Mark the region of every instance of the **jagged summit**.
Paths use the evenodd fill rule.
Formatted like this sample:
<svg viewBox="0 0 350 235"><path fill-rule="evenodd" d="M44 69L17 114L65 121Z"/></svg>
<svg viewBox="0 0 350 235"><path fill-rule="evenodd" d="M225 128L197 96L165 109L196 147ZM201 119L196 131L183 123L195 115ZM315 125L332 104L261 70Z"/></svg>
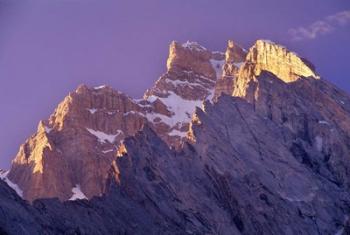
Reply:
<svg viewBox="0 0 350 235"><path fill-rule="evenodd" d="M202 107L203 100L214 101L223 94L242 97L249 102L257 102L250 97L257 97L252 92L253 83L259 84L259 78L263 71L269 72L282 82L296 81L298 77L306 77L311 74L316 76L312 69L295 54L282 47L270 42L259 40L248 51L231 40L227 44L226 52L212 52L196 42L187 42L183 44L173 41L170 46L166 72L158 79L153 87L146 91L143 99L136 100L106 85L91 88L85 85L81 85L61 102L49 119L40 122L37 132L32 136L21 146L17 155L13 162L8 178L19 186L23 191L24 198L31 200L43 197L58 197L62 200L69 200L78 187L87 198L104 193L106 189L105 182L108 177L110 166L113 160L120 155L120 150L126 137L133 136L146 124L151 127L170 148L181 149L184 142L196 138L191 131L190 124L193 120L192 115L197 107Z"/></svg>
<svg viewBox="0 0 350 235"><path fill-rule="evenodd" d="M196 73L204 76L210 79L215 80L215 71L212 67L209 60L213 57L212 53L203 47L196 43L192 43L188 42L184 44L181 44L176 42L172 42L169 48L169 55L167 61L167 66L168 72L180 70L192 71Z"/></svg>
<svg viewBox="0 0 350 235"><path fill-rule="evenodd" d="M22 229L33 235L42 229L48 230L50 235L63 232L102 234L306 234L336 234L343 231L349 231L350 197L350 96L319 77L311 64L301 57L282 46L266 40L258 40L248 51L229 40L225 52L213 52L194 42L180 43L174 42L170 45L166 71L146 93L142 99L134 99L105 85L97 87L80 86L66 97L47 120L40 121L37 132L26 140L21 146L9 172L0 171L0 177L20 195L34 205L27 204L0 181L0 227L15 234L23 233ZM56 199L35 200L54 197L70 202L61 203Z"/></svg>
<svg viewBox="0 0 350 235"><path fill-rule="evenodd" d="M239 63L244 61L246 56L246 50L244 49L232 40L229 40L228 43L227 49L225 55L225 59L227 63Z"/></svg>

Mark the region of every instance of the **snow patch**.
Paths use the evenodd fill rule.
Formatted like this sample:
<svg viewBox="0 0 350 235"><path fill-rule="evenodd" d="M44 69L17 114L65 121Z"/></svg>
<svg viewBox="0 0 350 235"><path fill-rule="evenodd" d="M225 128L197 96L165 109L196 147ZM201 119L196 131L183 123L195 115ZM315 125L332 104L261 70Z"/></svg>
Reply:
<svg viewBox="0 0 350 235"><path fill-rule="evenodd" d="M170 83L176 87L178 86L187 87L185 86L192 88L193 90L193 87L201 87L205 89L208 89L202 84L200 84L204 82L199 80L200 79L195 79L196 82L192 82L179 80L174 80L166 79L165 81L168 83Z"/></svg>
<svg viewBox="0 0 350 235"><path fill-rule="evenodd" d="M221 51L212 51L212 54L216 54L225 55L225 53Z"/></svg>
<svg viewBox="0 0 350 235"><path fill-rule="evenodd" d="M169 92L169 93L168 97L164 98L159 97L160 100L167 106L168 110L172 112L173 114L171 118L164 115L156 114L147 114L146 116L149 120L149 117L152 121L157 117L158 117L165 123L169 126L171 127L177 124L178 123L190 122L192 113L194 112L196 107L201 107L202 101L203 100L187 100L178 95L173 92Z"/></svg>
<svg viewBox="0 0 350 235"><path fill-rule="evenodd" d="M94 108L92 109L86 109L92 114L93 114L98 110Z"/></svg>
<svg viewBox="0 0 350 235"><path fill-rule="evenodd" d="M213 99L215 92L215 88L214 88L210 90L210 94L207 96L205 100L208 100L212 105L213 103ZM203 106L204 104L203 102L202 104L202 110L204 110Z"/></svg>
<svg viewBox="0 0 350 235"><path fill-rule="evenodd" d="M262 40L258 40L260 41L271 44L276 44L276 43L270 40L266 39L260 39Z"/></svg>
<svg viewBox="0 0 350 235"><path fill-rule="evenodd" d="M5 172L0 172L0 179L7 183L7 185L13 189L17 194L19 196L22 198L23 198L23 192L19 187L18 185L14 183L10 180L7 177L7 176L9 172L10 171L3 171Z"/></svg>
<svg viewBox="0 0 350 235"><path fill-rule="evenodd" d="M217 60L211 59L210 62L212 65L212 66L216 73L216 78L218 79L222 77L223 69L223 65L225 64L225 60Z"/></svg>
<svg viewBox="0 0 350 235"><path fill-rule="evenodd" d="M123 116L127 116L131 114L136 115L144 116L144 114L134 111L129 111L125 113L124 112Z"/></svg>
<svg viewBox="0 0 350 235"><path fill-rule="evenodd" d="M113 150L115 149L111 149L107 150L103 150L102 153L106 154L107 153L115 151Z"/></svg>
<svg viewBox="0 0 350 235"><path fill-rule="evenodd" d="M53 129L54 128L50 128L46 126L44 126L45 131L48 135Z"/></svg>
<svg viewBox="0 0 350 235"><path fill-rule="evenodd" d="M187 42L182 44L182 47L187 48L191 50L202 51L206 51L207 49L199 44L200 43L188 41Z"/></svg>
<svg viewBox="0 0 350 235"><path fill-rule="evenodd" d="M185 85L189 86L194 83L190 83L189 81L176 80L172 80L167 78L167 79L164 80L168 83L171 83L175 86L181 85Z"/></svg>
<svg viewBox="0 0 350 235"><path fill-rule="evenodd" d="M210 79L211 78L208 78L202 75L200 75L200 78L203 80L205 80L211 83L215 83L215 81Z"/></svg>
<svg viewBox="0 0 350 235"><path fill-rule="evenodd" d="M94 129L85 128L89 131L88 132L97 137L98 141L103 144L108 142L112 144L115 142L116 137L123 133L121 130L118 130L116 134L108 134L100 131L92 130Z"/></svg>
<svg viewBox="0 0 350 235"><path fill-rule="evenodd" d="M150 102L151 103L155 102L159 97L152 95L150 96L148 96L146 100Z"/></svg>
<svg viewBox="0 0 350 235"><path fill-rule="evenodd" d="M102 89L106 87L106 85L102 85L100 86L94 87L95 91L96 90Z"/></svg>
<svg viewBox="0 0 350 235"><path fill-rule="evenodd" d="M172 131L167 134L170 136L174 136L185 137L187 133L179 130L173 129Z"/></svg>
<svg viewBox="0 0 350 235"><path fill-rule="evenodd" d="M87 199L87 198L83 192L82 192L79 184L76 185L76 186L72 188L72 192L73 194L71 198L68 200L76 200Z"/></svg>

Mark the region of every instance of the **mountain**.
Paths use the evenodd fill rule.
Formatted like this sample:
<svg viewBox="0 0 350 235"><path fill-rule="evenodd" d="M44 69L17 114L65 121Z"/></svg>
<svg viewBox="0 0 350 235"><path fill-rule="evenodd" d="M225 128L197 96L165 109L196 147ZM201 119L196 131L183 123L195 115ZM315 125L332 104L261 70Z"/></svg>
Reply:
<svg viewBox="0 0 350 235"><path fill-rule="evenodd" d="M267 40L258 40L248 51L229 40L226 53L212 52L197 43L189 42L182 44L175 42L171 43L167 65L167 72L161 76L152 88L145 92L143 99L135 100L107 86L89 88L83 85L66 97L49 119L40 122L36 133L21 146L9 172L4 177L12 188L23 191L23 200L5 183L0 182L0 231L10 234L87 234L350 234L349 218L350 210L349 183L350 161L350 96L322 78L310 62L284 47Z"/></svg>
<svg viewBox="0 0 350 235"><path fill-rule="evenodd" d="M166 73L162 75L152 88L146 91L143 99L136 100L107 86L89 88L83 85L66 97L49 119L40 122L36 133L23 144L14 160L8 177L23 190L24 198L31 201L38 198L49 197L57 197L64 201L72 198L73 190L79 187L87 198L105 193L105 184L109 167L115 157L117 148L125 137L134 135L147 122L170 147L179 148L186 136L191 118L196 106L201 106L202 101L213 97L215 82L220 73L220 68L224 61L224 54L217 52L211 52L193 41L182 44L173 42L170 46Z"/></svg>

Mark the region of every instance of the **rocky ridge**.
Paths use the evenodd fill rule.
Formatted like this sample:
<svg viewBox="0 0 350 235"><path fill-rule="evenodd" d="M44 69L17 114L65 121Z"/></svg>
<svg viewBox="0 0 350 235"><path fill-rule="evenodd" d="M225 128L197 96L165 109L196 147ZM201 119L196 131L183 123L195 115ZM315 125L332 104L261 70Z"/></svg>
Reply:
<svg viewBox="0 0 350 235"><path fill-rule="evenodd" d="M95 235L121 232L139 234L146 227L150 233L187 234L329 234L348 231L349 194L350 106L350 99L348 95L320 77L310 63L282 46L266 40L259 40L247 51L230 40L225 54L211 51L196 43L171 43L167 65L167 71L145 95L142 100L135 100L106 86L94 88L81 86L61 103L49 120L40 123L37 132L22 145L7 178L18 185L23 191L23 197L31 201L41 197L57 197L64 200L88 197L92 201L82 203L70 202L63 208L61 202L40 200L29 206L40 219L37 225L50 224L52 233L61 226L72 230L72 224L60 225L46 221L45 212L51 220L64 221L70 208L80 208L75 218L78 231L89 234L84 221L79 219L80 214L91 208L91 220L98 224L96 217L103 216L97 208L118 201L104 213L111 213L121 207L137 209L129 214L137 225L127 228L120 224L119 230L106 222L91 230ZM118 221L128 214L114 217L110 220ZM148 220L143 223L138 220L148 216ZM99 200L93 196L104 195Z"/></svg>
<svg viewBox="0 0 350 235"><path fill-rule="evenodd" d="M271 120L255 112L253 105L240 98L222 95L214 105L207 102L204 110L196 109L196 120L190 125L197 140L192 144L186 143L180 152L169 148L150 127L146 126L133 137L127 137L124 142L124 154L113 161L108 182L107 194L87 200L60 203L57 199L43 199L35 200L32 205L27 204L5 185L0 183L0 207L4 213L0 215L0 227L10 234L29 234L45 232L45 234L130 234L293 234L335 234L349 231L347 216L349 212L349 195L346 189L315 172L297 158L286 140L286 135L293 136L290 131L282 128Z"/></svg>
<svg viewBox="0 0 350 235"><path fill-rule="evenodd" d="M103 86L92 88L82 85L75 91L69 94L58 106L49 119L40 122L36 133L21 146L17 155L13 161L9 176L12 181L17 183L22 190L24 198L31 201L36 198L51 197L57 197L64 201L71 198L73 194L72 189L79 187L88 198L105 192L105 183L109 167L116 154L117 149L125 137L134 135L147 122L170 147L180 148L188 130L192 115L196 106L200 106L203 100L209 99L213 96L216 79L220 72L223 58L223 53L211 52L197 43L189 42L182 44L174 42L170 45L167 72L159 78L154 87L146 91L143 99L133 99L107 86Z"/></svg>

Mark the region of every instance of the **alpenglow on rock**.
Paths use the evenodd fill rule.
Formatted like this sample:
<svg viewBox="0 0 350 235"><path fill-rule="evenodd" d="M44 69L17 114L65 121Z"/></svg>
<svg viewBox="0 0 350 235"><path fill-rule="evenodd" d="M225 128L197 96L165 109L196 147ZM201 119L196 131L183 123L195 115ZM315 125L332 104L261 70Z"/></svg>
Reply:
<svg viewBox="0 0 350 235"><path fill-rule="evenodd" d="M83 85L66 97L49 119L40 122L36 133L21 146L5 179L33 205L27 204L4 184L0 182L0 226L1 230L10 234L23 233L35 234L45 230L47 234L56 234L62 231L85 234L340 234L349 233L350 199L349 195L350 183L350 96L321 78L309 62L282 46L266 40L258 40L250 49L246 50L233 41L229 41L225 52L213 52L195 42L171 43L167 63L167 70L145 94L142 99L133 99L107 86L91 88ZM36 199L54 197L58 199Z"/></svg>
<svg viewBox="0 0 350 235"><path fill-rule="evenodd" d="M320 79L316 74L312 65L304 59L300 57L295 53L290 51L284 47L267 40L258 40L252 48L250 48L249 52L246 59L247 64L254 64L254 73L257 77L263 71L268 71L272 73L282 80L287 83L295 81L301 77L312 77L316 79Z"/></svg>
<svg viewBox="0 0 350 235"><path fill-rule="evenodd" d="M107 86L101 86L92 88L82 85L75 91L69 94L57 108L48 120L41 121L37 132L22 145L13 163L8 177L18 184L23 191L24 198L30 201L38 198L57 197L63 200L68 200L73 196L72 189L79 185L82 192L89 198L103 194L105 190L105 183L109 168L113 160L118 153L118 149L125 137L134 135L147 122L167 144L175 148L179 148L186 136L191 118L196 106L201 106L203 100L211 98L213 94L219 66L224 54L211 52L195 42L188 42L184 44L173 42L170 47L166 73L155 83L154 87L147 91L142 99L133 99Z"/></svg>

